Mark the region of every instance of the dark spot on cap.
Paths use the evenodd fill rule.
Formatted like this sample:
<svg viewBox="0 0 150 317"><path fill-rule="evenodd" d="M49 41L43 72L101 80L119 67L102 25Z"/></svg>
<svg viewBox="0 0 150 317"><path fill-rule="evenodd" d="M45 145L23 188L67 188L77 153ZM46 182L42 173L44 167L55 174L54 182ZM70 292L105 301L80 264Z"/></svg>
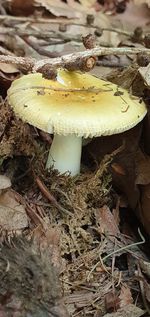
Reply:
<svg viewBox="0 0 150 317"><path fill-rule="evenodd" d="M44 89L39 90L37 91L37 95L45 95L45 93Z"/></svg>
<svg viewBox="0 0 150 317"><path fill-rule="evenodd" d="M125 93L124 92L117 90L114 94L114 96L121 96Z"/></svg>
<svg viewBox="0 0 150 317"><path fill-rule="evenodd" d="M24 105L25 108L29 106L25 104Z"/></svg>
<svg viewBox="0 0 150 317"><path fill-rule="evenodd" d="M110 86L110 83L106 83L104 84L102 85L104 86Z"/></svg>

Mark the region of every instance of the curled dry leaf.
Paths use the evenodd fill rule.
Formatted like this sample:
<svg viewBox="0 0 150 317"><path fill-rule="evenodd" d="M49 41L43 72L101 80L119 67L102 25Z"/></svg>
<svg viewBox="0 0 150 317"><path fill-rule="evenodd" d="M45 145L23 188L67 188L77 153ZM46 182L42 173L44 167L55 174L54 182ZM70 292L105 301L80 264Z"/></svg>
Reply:
<svg viewBox="0 0 150 317"><path fill-rule="evenodd" d="M12 74L19 73L19 71L16 66L15 66L12 64L0 63L0 70L3 72L8 74Z"/></svg>
<svg viewBox="0 0 150 317"><path fill-rule="evenodd" d="M7 64L3 63L5 64L0 63L0 92L3 97L7 96L6 95L7 90L10 86L12 82L16 77L19 73L19 71L14 65L10 64Z"/></svg>
<svg viewBox="0 0 150 317"><path fill-rule="evenodd" d="M18 201L16 198L17 193L10 189L0 195L0 228L5 231L6 230L7 232L12 231L20 230L28 226L28 222L27 215L25 209L25 208L22 204L18 203Z"/></svg>

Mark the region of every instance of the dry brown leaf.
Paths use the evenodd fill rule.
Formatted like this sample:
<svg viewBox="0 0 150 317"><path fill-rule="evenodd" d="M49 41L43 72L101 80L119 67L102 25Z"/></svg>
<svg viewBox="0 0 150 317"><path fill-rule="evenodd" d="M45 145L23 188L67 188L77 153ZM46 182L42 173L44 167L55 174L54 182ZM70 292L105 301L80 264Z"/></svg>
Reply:
<svg viewBox="0 0 150 317"><path fill-rule="evenodd" d="M148 278L150 278L150 262L145 261L143 260L139 260L139 264L141 269L143 273L147 275Z"/></svg>
<svg viewBox="0 0 150 317"><path fill-rule="evenodd" d="M14 65L10 64L0 63L0 93L3 97L4 98L6 97L7 91L9 88L12 82L19 74L19 70Z"/></svg>
<svg viewBox="0 0 150 317"><path fill-rule="evenodd" d="M150 184L148 184L144 186L141 186L140 190L141 192L140 206L139 215L142 223L144 227L148 234L150 234Z"/></svg>
<svg viewBox="0 0 150 317"><path fill-rule="evenodd" d="M6 189L10 187L11 187L11 182L9 178L5 175L0 175L0 190Z"/></svg>
<svg viewBox="0 0 150 317"><path fill-rule="evenodd" d="M113 170L117 173L121 175L126 175L126 173L122 166L117 163L112 163L111 166Z"/></svg>
<svg viewBox="0 0 150 317"><path fill-rule="evenodd" d="M92 0L84 2L84 0L83 1L84 4L82 4L72 0L68 0L67 3L65 3L59 0L56 0L55 3L51 0L36 0L36 5L45 7L45 8L57 17L62 16L70 18L77 18L79 23L86 24L86 18L88 13L93 15L94 17L94 22L97 27L108 29L111 28L111 24L108 17L104 14L101 12L96 12L93 4L97 1L93 0ZM72 35L72 39L74 37L73 35L79 36L84 36L88 34L89 33L93 32L93 29L82 26L77 24L69 25L67 28L67 33ZM105 43L113 46L117 46L120 41L119 35L117 33L108 31L104 31L101 37L100 38L100 43ZM70 52L70 50L66 49L67 43L65 46L65 50L62 52L65 53ZM77 49L81 49L78 46ZM69 42L69 46L71 45ZM74 45L74 49L76 48Z"/></svg>
<svg viewBox="0 0 150 317"><path fill-rule="evenodd" d="M100 208L100 209L96 211L96 218L97 222L99 225L100 231L101 233L105 233L109 235L114 237L119 235L120 233L119 229L116 223L115 219L108 206L104 205L104 206Z"/></svg>
<svg viewBox="0 0 150 317"><path fill-rule="evenodd" d="M79 0L82 6L89 8L94 6L95 5L97 1L95 0Z"/></svg>
<svg viewBox="0 0 150 317"><path fill-rule="evenodd" d="M116 311L119 307L119 301L118 294L117 294L113 291L111 291L107 293L105 297L105 307L107 312L109 312Z"/></svg>
<svg viewBox="0 0 150 317"><path fill-rule="evenodd" d="M105 314L104 317L138 317L143 316L145 312L141 309L132 304L129 304L127 308L126 306L118 310L117 312Z"/></svg>
<svg viewBox="0 0 150 317"><path fill-rule="evenodd" d="M24 228L28 226L28 222L27 215L25 209L25 207L19 203L18 202L16 198L17 193L10 189L0 195L0 226L2 230L10 231L23 229Z"/></svg>
<svg viewBox="0 0 150 317"><path fill-rule="evenodd" d="M150 285L143 276L144 287L145 295L148 302L150 302Z"/></svg>
<svg viewBox="0 0 150 317"><path fill-rule="evenodd" d="M16 73L17 73L20 71L16 68L18 67L16 67L12 64L10 64L0 63L0 70L5 73L11 74Z"/></svg>
<svg viewBox="0 0 150 317"><path fill-rule="evenodd" d="M138 268L139 276L139 283L140 281L141 290L143 290L144 296L147 300L149 303L150 301L150 285L148 281L146 279L145 275L141 272L140 267ZM142 265L142 261L144 265L145 265L143 260L140 260L139 262L139 266L143 266ZM147 270L147 265L146 268ZM143 272L143 269L142 270Z"/></svg>
<svg viewBox="0 0 150 317"><path fill-rule="evenodd" d="M49 223L49 219L47 224L45 221L44 223L44 218L42 222L43 224L38 226L34 231L33 233L34 243L36 243L39 247L42 252L47 252L48 256L49 254L50 259L54 266L58 271L60 268L61 264L60 245L60 232L58 228L52 228Z"/></svg>
<svg viewBox="0 0 150 317"><path fill-rule="evenodd" d="M136 184L145 185L149 184L150 182L150 157L147 155L143 153L139 150L135 158L136 160L137 171Z"/></svg>
<svg viewBox="0 0 150 317"><path fill-rule="evenodd" d="M56 1L50 0L36 0L35 3L38 6L43 7L54 15L58 17L63 16L69 18L77 18L81 17L81 13L77 11L72 10L72 6L71 8L67 3L65 3L60 0L54 0Z"/></svg>
<svg viewBox="0 0 150 317"><path fill-rule="evenodd" d="M6 0L7 4L8 2L9 10L10 10L12 14L17 15L28 15L33 13L34 7L33 5L34 1L35 0L29 0L25 1L19 0Z"/></svg>
<svg viewBox="0 0 150 317"><path fill-rule="evenodd" d="M119 296L120 302L120 306L121 308L133 303L133 300L131 292L128 286L127 285L123 285L121 288L121 291Z"/></svg>
<svg viewBox="0 0 150 317"><path fill-rule="evenodd" d="M144 80L145 84L150 88L150 63L145 67L140 67L139 70L138 70Z"/></svg>

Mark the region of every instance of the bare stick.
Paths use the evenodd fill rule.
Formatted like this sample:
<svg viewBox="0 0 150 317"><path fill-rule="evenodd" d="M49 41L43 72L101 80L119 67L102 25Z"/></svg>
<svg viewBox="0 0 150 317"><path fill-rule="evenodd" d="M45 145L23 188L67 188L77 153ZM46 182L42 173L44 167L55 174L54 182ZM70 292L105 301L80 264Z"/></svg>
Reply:
<svg viewBox="0 0 150 317"><path fill-rule="evenodd" d="M23 68L27 72L36 72L47 73L47 69L55 70L60 67L62 67L70 70L81 69L81 61L87 61L87 63L82 63L87 65L86 66L83 70L87 71L91 69L94 65L93 63L89 63L91 65L88 69L88 61L89 59L93 58L93 59L98 56L111 55L115 54L116 55L124 55L128 54L131 55L135 55L139 53L145 53L149 55L150 55L150 49L142 48L129 48L127 47L115 48L95 47L97 48L90 49L80 52L73 53L56 58L48 58L42 59L38 61L36 59L27 57L22 57L8 56L0 55L0 63L14 64L19 66Z"/></svg>
<svg viewBox="0 0 150 317"><path fill-rule="evenodd" d="M62 23L67 24L71 24L75 22L77 23L78 19L73 19L73 18L68 20L67 18L59 18L55 19L34 17L15 16L7 15L0 15L0 21L8 21L23 22L40 23L47 23L45 24L49 23L56 24Z"/></svg>
<svg viewBox="0 0 150 317"><path fill-rule="evenodd" d="M37 38L41 38L49 40L50 39L54 39L63 40L66 42L70 41L73 39L76 41L82 41L82 37L80 36L73 36L65 33L59 32L50 31L46 32L41 32L34 30L31 29L25 30L20 29L16 27L12 28L6 27L8 28L2 27L0 27L0 34L12 36L15 36L16 34L20 36L33 36Z"/></svg>

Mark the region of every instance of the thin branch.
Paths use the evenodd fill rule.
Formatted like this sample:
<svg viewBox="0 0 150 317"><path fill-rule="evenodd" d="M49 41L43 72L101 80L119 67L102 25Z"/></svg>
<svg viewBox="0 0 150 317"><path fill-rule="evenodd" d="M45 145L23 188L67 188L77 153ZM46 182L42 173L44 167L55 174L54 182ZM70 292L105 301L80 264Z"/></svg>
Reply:
<svg viewBox="0 0 150 317"><path fill-rule="evenodd" d="M35 179L38 186L41 191L46 198L59 210L64 213L66 213L66 214L71 216L72 218L72 213L66 209L61 206L57 201L56 199L50 192L46 186L40 179L39 177L35 177L37 178Z"/></svg>
<svg viewBox="0 0 150 317"><path fill-rule="evenodd" d="M22 17L6 15L1 15L0 17L0 21L4 22L9 21L24 22L37 23L50 24L54 24L75 25L90 28L97 29L97 30L101 29L102 32L105 31L113 32L127 36L129 36L129 38L132 34L132 32L130 32L116 28L101 28L97 25L93 24L83 23L79 22L79 19L73 19L60 18L54 19L46 18L26 17Z"/></svg>
<svg viewBox="0 0 150 317"><path fill-rule="evenodd" d="M96 47L96 48L85 50L85 51L68 54L61 57L55 58L47 58L39 60L33 59L35 58L24 57L8 56L0 55L0 63L14 64L19 66L25 70L27 72L40 72L44 74L45 73L47 74L48 69L55 70L58 68L62 67L70 70L81 69L82 69L88 71L95 65L92 62L91 65L88 69L88 60L93 58L93 59L98 56L111 55L135 55L139 53L145 53L149 55L150 55L150 49L142 48L127 48L129 47L114 48ZM84 69L81 67L83 66L81 62L82 61L87 61L86 66Z"/></svg>
<svg viewBox="0 0 150 317"><path fill-rule="evenodd" d="M78 19L69 19L69 20L66 18L59 18L55 19L34 17L15 16L7 15L0 15L0 21L6 22L7 21L23 22L40 23L47 23L45 24L49 23L56 24L62 23L69 24L73 22L78 21Z"/></svg>
<svg viewBox="0 0 150 317"><path fill-rule="evenodd" d="M30 29L26 30L26 29L24 30L20 29L17 27L12 28L8 27L0 27L0 34L12 36L15 36L16 34L20 36L33 36L37 38L50 39L48 40L52 39L65 40L63 41L68 42L72 40L78 41L82 41L82 40L81 36L74 36L73 38L72 34L70 35L65 33L59 32L55 32L51 30L51 31L46 32L42 32L35 30Z"/></svg>

